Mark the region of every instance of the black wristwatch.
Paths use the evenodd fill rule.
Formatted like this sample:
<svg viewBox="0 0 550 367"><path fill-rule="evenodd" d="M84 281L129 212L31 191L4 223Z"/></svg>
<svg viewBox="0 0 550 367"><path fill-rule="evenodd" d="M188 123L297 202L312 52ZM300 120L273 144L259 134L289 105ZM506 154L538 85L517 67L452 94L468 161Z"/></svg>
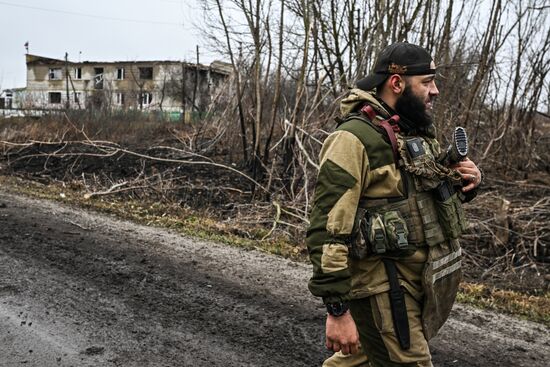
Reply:
<svg viewBox="0 0 550 367"><path fill-rule="evenodd" d="M349 306L347 303L343 302L335 302L333 303L327 303L326 305L327 313L333 316L338 317L343 315L349 310Z"/></svg>

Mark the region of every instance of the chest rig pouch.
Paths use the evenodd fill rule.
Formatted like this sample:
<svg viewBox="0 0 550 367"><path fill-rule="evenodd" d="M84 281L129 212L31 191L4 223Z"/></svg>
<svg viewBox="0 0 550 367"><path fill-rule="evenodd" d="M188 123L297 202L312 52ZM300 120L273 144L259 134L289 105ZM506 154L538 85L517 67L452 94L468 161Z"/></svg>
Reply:
<svg viewBox="0 0 550 367"><path fill-rule="evenodd" d="M374 211L363 208L359 208L357 213L354 234L349 251L350 256L355 259L362 259L370 255L381 255L391 257L403 257L412 255L416 250L416 245L408 240L409 236L408 224L399 211L395 210L383 211Z"/></svg>

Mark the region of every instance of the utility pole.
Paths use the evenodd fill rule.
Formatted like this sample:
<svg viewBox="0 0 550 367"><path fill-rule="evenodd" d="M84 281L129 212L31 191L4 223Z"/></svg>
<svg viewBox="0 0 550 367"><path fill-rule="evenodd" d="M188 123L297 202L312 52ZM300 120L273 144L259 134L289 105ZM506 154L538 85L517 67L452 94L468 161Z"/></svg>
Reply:
<svg viewBox="0 0 550 367"><path fill-rule="evenodd" d="M195 83L193 92L192 103L192 112L194 108L198 113L198 108L196 108L196 96L198 88L199 78L199 47L197 44L196 49L196 60L195 79Z"/></svg>
<svg viewBox="0 0 550 367"><path fill-rule="evenodd" d="M182 122L185 123L186 121L186 116L185 118L186 112L185 93L185 68L184 61L182 61L181 66L181 93L182 113Z"/></svg>
<svg viewBox="0 0 550 367"><path fill-rule="evenodd" d="M83 109L82 108L80 102L80 98L77 98L77 94L73 81L72 77L69 74L69 80L72 88L74 101L76 102L79 110Z"/></svg>
<svg viewBox="0 0 550 367"><path fill-rule="evenodd" d="M68 54L66 51L65 56L65 67L66 95L66 104L65 102L66 109L69 109L70 107L70 103L69 84L69 80L68 61Z"/></svg>

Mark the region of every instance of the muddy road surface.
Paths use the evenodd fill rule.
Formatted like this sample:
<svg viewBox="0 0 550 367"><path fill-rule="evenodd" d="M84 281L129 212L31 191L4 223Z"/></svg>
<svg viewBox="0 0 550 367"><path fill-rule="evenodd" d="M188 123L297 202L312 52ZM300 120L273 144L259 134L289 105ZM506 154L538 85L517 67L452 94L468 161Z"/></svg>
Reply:
<svg viewBox="0 0 550 367"><path fill-rule="evenodd" d="M0 190L0 366L261 366L319 366L328 355L323 346L324 311L319 302L308 294L306 283L311 270L308 266L254 251L248 251L186 237L161 229L146 227L50 202L26 198ZM544 326L458 305L440 335L431 343L435 366L520 366L547 367L550 355L550 333Z"/></svg>

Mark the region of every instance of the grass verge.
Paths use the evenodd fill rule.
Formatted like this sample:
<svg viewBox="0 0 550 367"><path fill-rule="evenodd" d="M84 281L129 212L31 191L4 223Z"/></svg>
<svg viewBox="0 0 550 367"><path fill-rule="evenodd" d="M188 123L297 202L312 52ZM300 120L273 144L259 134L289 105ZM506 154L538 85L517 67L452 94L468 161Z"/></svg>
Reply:
<svg viewBox="0 0 550 367"><path fill-rule="evenodd" d="M498 289L484 284L476 283L466 283L462 282L460 286L460 290L457 296L457 301L463 303L482 308L510 314L532 321L538 322L550 327L550 292L547 291L541 295L530 295L515 291Z"/></svg>
<svg viewBox="0 0 550 367"><path fill-rule="evenodd" d="M84 196L82 186L59 183L45 185L32 181L10 176L0 176L0 186L8 191L33 197L57 201L113 215L142 224L172 229L183 234L207 240L211 240L246 249L254 249L301 261L307 261L307 252L303 245L297 246L284 239L271 239L261 240L266 233L263 228L251 231L237 228L231 222L225 223L174 205L164 205L157 201L131 200L113 197L94 197L87 200ZM519 292L499 289L480 283L462 283L456 301L481 308L509 314L540 323L550 327L550 291L539 295L530 295Z"/></svg>

